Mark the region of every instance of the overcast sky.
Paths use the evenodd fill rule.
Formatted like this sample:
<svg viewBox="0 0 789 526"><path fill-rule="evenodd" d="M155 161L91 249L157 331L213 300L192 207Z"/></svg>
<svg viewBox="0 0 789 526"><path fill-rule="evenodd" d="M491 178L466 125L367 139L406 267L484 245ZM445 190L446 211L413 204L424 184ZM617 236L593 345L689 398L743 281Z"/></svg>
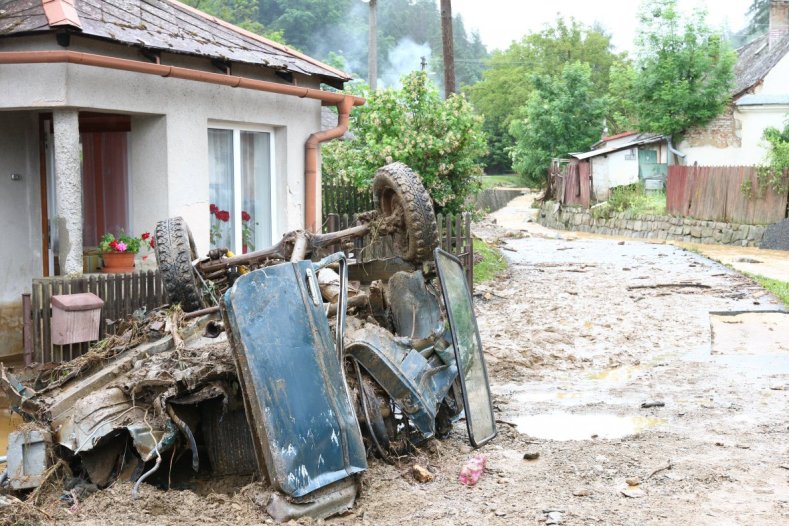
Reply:
<svg viewBox="0 0 789 526"><path fill-rule="evenodd" d="M467 31L478 30L483 41L489 50L507 48L513 40L518 40L529 31L538 31L555 20L558 12L567 17L572 16L589 26L596 21L600 23L610 32L616 51L632 51L637 24L637 13L641 0L452 0L453 14L461 13ZM740 29L746 25L745 13L752 0L679 0L680 9L689 13L699 4L705 5L709 14L707 21L718 28L726 24L733 32Z"/></svg>

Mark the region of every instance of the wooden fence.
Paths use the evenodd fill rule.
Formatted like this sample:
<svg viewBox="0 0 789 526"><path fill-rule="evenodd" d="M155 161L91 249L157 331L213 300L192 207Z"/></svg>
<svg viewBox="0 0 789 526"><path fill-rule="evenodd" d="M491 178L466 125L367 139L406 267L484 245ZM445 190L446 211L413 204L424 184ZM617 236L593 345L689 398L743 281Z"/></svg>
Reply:
<svg viewBox="0 0 789 526"><path fill-rule="evenodd" d="M758 181L756 168L752 166L685 166L673 165L668 168L666 188L666 209L669 214L703 220L748 224L770 224L781 220L786 217L787 207L787 192L776 193L771 187L761 187Z"/></svg>
<svg viewBox="0 0 789 526"><path fill-rule="evenodd" d="M328 217L331 213L351 215L374 209L372 192L370 189L360 190L349 183L341 181L333 181L322 183L322 205L323 217Z"/></svg>
<svg viewBox="0 0 789 526"><path fill-rule="evenodd" d="M588 161L561 163L555 161L552 165L550 174L551 180L551 189L553 194L560 203L566 205L580 205L586 208L590 207L591 195L591 184L590 165Z"/></svg>
<svg viewBox="0 0 789 526"><path fill-rule="evenodd" d="M469 287L473 292L473 265L474 261L473 242L471 231L471 215L467 213L455 215L451 214L445 215L437 214L437 222L439 237L439 246L444 250L458 257L464 266ZM391 236L382 236L372 242L369 235L355 240L353 251L356 260L362 262L393 257L397 255ZM332 213L327 215L323 232L333 232L354 226L356 222L352 215Z"/></svg>
<svg viewBox="0 0 789 526"><path fill-rule="evenodd" d="M52 344L50 328L51 316L51 297L55 295L88 292L94 293L105 302L102 310L99 334L99 340L114 331L106 322L126 318L142 307L151 310L168 302L158 271L150 270L123 274L87 274L76 278L64 276L34 279L32 284L31 305L31 317L32 352L35 361L44 362L56 362L70 360L87 351L89 347L88 343L59 346Z"/></svg>

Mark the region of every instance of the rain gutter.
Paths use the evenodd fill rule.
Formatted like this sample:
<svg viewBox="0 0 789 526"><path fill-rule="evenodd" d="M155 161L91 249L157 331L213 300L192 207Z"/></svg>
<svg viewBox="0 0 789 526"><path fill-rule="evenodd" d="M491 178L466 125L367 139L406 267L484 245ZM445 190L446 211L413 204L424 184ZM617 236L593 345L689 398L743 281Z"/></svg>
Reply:
<svg viewBox="0 0 789 526"><path fill-rule="evenodd" d="M312 88L302 87L225 74L206 72L189 68L179 67L66 50L47 50L43 51L0 52L0 64L65 63L83 65L196 81L312 99L320 100L325 105L338 107L338 127L311 134L305 145L305 227L312 231L317 231L317 186L318 144L341 136L347 131L350 111L353 107L365 104L364 98Z"/></svg>

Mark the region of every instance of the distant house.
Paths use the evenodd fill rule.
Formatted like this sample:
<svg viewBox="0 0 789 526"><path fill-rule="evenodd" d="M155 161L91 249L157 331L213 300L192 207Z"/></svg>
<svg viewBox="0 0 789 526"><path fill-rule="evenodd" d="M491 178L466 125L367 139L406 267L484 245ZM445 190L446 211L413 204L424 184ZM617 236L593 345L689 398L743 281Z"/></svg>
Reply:
<svg viewBox="0 0 789 526"><path fill-rule="evenodd" d="M0 356L21 352L21 293L30 291L32 278L91 270L90 256L103 233L123 231L136 234L152 230L159 219L182 215L191 226L199 253L205 253L211 244L237 249L269 246L289 230L320 225L320 181L318 143L344 133L335 112L334 127L321 133L321 105L336 106L344 123L352 106L364 100L320 89L323 83L340 89L350 76L316 60L172 0L2 0L0 6L0 219L5 237L0 247ZM210 205L228 214L210 214Z"/></svg>
<svg viewBox="0 0 789 526"><path fill-rule="evenodd" d="M648 188L662 188L666 176L668 155L667 141L664 136L649 133L625 132L616 135L604 137L587 152L569 154L571 158L582 164L586 162L590 166L580 173L588 173L591 179L593 201L603 201L607 199L611 188L643 181Z"/></svg>
<svg viewBox="0 0 789 526"><path fill-rule="evenodd" d="M738 50L738 58L735 68L735 86L731 92L732 100L725 112L705 126L688 130L678 148L687 155L683 163L706 165L754 165L764 161L766 153L762 139L764 129L772 126L783 130L789 108L789 0L773 0L770 7L769 32L766 36L756 39Z"/></svg>

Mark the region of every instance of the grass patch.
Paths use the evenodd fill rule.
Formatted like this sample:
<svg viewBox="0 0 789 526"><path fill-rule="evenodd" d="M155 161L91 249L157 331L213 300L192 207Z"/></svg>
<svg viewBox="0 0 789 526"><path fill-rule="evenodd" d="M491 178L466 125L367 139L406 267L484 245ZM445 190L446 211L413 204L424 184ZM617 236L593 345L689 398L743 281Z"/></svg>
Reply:
<svg viewBox="0 0 789 526"><path fill-rule="evenodd" d="M781 301L782 301L785 307L789 308L789 282L785 282L750 273L746 273L747 276L753 279L766 289L776 296Z"/></svg>
<svg viewBox="0 0 789 526"><path fill-rule="evenodd" d="M499 187L520 187L524 186L524 183L520 176L513 174L509 174L505 175L486 175L479 178L481 182L483 191L485 189Z"/></svg>
<svg viewBox="0 0 789 526"><path fill-rule="evenodd" d="M498 249L492 248L483 241L478 239L474 239L473 244L475 260L474 267L474 284L480 284L491 280L507 268L507 261Z"/></svg>
<svg viewBox="0 0 789 526"><path fill-rule="evenodd" d="M636 215L665 215L666 209L666 196L665 192L651 192L647 193L644 188L643 184L638 183L632 185L622 186L613 188L606 204L593 210L596 217L598 217L609 212L614 213L629 211Z"/></svg>

